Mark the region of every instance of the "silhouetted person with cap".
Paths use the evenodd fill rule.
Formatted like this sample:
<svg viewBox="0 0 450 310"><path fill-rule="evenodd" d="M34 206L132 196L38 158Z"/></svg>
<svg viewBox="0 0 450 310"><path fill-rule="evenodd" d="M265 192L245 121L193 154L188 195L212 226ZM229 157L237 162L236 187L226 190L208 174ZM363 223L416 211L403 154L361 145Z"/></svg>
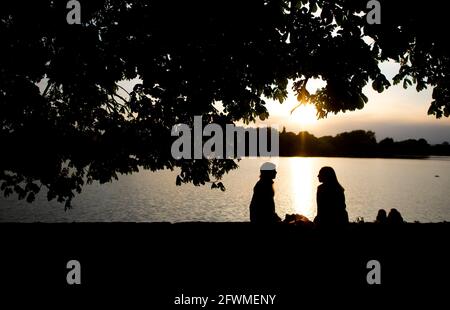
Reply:
<svg viewBox="0 0 450 310"><path fill-rule="evenodd" d="M335 171L330 167L323 167L319 172L318 179L322 184L317 187L317 215L314 220L314 223L321 227L334 226L342 226L348 223L348 215L346 208L344 189L338 182Z"/></svg>
<svg viewBox="0 0 450 310"><path fill-rule="evenodd" d="M252 223L265 224L280 222L281 221L280 217L276 214L275 209L274 197L273 180L276 176L276 166L272 163L266 162L261 166L260 171L260 178L254 187L253 191L253 195L250 206L250 220Z"/></svg>
<svg viewBox="0 0 450 310"><path fill-rule="evenodd" d="M389 213L387 217L387 223L390 224L400 224L404 223L404 221L400 213L397 209L393 208L392 208Z"/></svg>

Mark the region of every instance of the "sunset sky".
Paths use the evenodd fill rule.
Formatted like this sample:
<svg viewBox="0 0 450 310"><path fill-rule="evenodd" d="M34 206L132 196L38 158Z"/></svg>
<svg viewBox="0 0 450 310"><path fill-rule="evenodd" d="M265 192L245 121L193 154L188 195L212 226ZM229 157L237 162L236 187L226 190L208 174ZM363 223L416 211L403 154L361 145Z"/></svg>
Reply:
<svg viewBox="0 0 450 310"><path fill-rule="evenodd" d="M291 115L290 110L297 105L296 97L292 91L289 97L283 104L270 100L266 100L270 116L269 120L263 123L275 124L286 127L287 131L307 131L318 137L326 135L334 135L341 132L359 129L371 130L376 133L378 141L386 137L391 137L396 140L425 138L430 144L441 143L450 140L450 118L437 119L433 116L426 115L432 99L432 88L417 93L414 85L406 90L400 84L391 87L380 94L373 90L370 81L363 91L370 100L362 110L349 111L335 115L330 113L326 119L315 120L313 107L299 108ZM380 67L389 80L398 72L399 65L392 63L383 63ZM316 87L321 85L322 81L314 81L309 89L310 93Z"/></svg>
<svg viewBox="0 0 450 310"><path fill-rule="evenodd" d="M364 89L364 94L370 99L362 110L350 111L337 114L329 114L327 118L318 120L315 116L315 108L311 106L302 106L291 114L291 110L298 104L296 96L292 90L292 83L287 87L290 91L288 99L283 103L265 98L270 116L265 122L257 121L257 125L268 125L277 126L281 131L284 125L289 132L307 131L318 137L329 135L335 135L342 132L361 129L374 131L378 141L390 137L397 141L411 138L415 139L424 138L431 144L437 144L446 141L450 142L450 118L437 119L432 115L426 114L432 100L432 88L417 93L414 85L405 90L401 83L390 87L381 94L372 89L370 80L368 84ZM390 82L399 69L399 65L392 62L386 62L379 66ZM325 85L324 81L317 80L308 82L308 90L312 93L316 89ZM136 83L142 82L138 79L130 81L124 81L120 84L130 91Z"/></svg>

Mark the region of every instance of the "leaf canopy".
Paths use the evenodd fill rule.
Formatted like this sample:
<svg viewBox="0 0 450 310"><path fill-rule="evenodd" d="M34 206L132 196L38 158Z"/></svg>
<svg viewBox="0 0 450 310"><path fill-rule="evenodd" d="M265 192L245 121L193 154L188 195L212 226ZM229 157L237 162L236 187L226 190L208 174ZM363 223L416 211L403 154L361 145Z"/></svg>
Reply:
<svg viewBox="0 0 450 310"><path fill-rule="evenodd" d="M405 88L414 84L418 92L429 86L435 88L428 113L440 117L450 115L450 52L444 31L447 11L442 1L432 0L420 5L405 0L381 1L381 24L369 25L366 20L367 2L362 0L166 1L121 0L85 1L81 3L81 25L69 25L66 21L66 1L43 0L24 4L15 0L3 3L0 15L1 50L0 65L0 172L1 190L6 197L16 191L19 198L32 201L43 185L48 191L48 200L55 199L69 206L75 192L80 193L85 182L108 182L122 174L136 172L139 167L152 170L181 168L175 183L193 182L196 186L220 179L223 174L238 166L233 160L174 160L170 153L172 125L179 123L191 124L193 115L202 115L205 122L230 123L241 121L248 123L269 117L263 96L283 102L287 96L288 81L293 80L298 99L314 103L321 118L328 114L362 109L368 101L362 90L369 82L378 93L401 81ZM391 82L380 72L379 63L390 60L401 64L398 73ZM327 85L312 95L306 91L306 82L312 78L321 78ZM135 81L133 89L127 91L120 85L123 80ZM224 190L222 182L213 186ZM216 109L219 102L224 111Z"/></svg>

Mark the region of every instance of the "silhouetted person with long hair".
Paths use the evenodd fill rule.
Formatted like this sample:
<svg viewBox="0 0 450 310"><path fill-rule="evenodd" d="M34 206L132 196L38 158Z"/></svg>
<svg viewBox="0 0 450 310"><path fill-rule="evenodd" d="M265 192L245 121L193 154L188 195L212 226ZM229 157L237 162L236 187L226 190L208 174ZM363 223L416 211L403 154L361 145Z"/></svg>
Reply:
<svg viewBox="0 0 450 310"><path fill-rule="evenodd" d="M377 215L375 223L382 224L386 224L387 222L387 214L386 210L382 209L379 209Z"/></svg>
<svg viewBox="0 0 450 310"><path fill-rule="evenodd" d="M394 208L392 208L389 213L387 217L387 223L397 225L395 224L400 224L404 223L402 216L398 210Z"/></svg>
<svg viewBox="0 0 450 310"><path fill-rule="evenodd" d="M319 172L318 179L322 184L317 187L317 215L314 220L317 225L322 227L333 226L342 226L348 223L348 214L346 209L344 189L338 182L335 171L330 167L323 167Z"/></svg>
<svg viewBox="0 0 450 310"><path fill-rule="evenodd" d="M280 222L281 220L275 211L273 180L276 176L276 166L272 163L267 162L262 165L260 169L260 178L254 187L253 191L253 195L250 206L250 220L252 223L265 224Z"/></svg>

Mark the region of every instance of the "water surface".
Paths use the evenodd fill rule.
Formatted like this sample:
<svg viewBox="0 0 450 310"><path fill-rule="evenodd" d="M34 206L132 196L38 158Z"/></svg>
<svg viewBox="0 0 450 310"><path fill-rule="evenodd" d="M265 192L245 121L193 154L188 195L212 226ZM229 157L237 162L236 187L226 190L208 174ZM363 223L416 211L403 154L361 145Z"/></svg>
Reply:
<svg viewBox="0 0 450 310"><path fill-rule="evenodd" d="M168 171L151 172L143 170L133 175L123 175L116 182L100 185L95 183L84 187L82 194L77 196L73 202L73 209L64 212L64 206L54 201L47 202L45 193L41 193L35 203L31 204L11 198L0 198L0 221L29 222L136 221L166 221L171 222L194 221L248 221L249 215L248 206L251 199L253 186L258 181L259 167L265 159L244 159L239 163L240 168L226 175L223 181L227 191L211 190L209 186L197 187L190 184L179 186L175 185L176 172ZM398 208L406 221L437 222L450 220L450 157L436 157L428 159L380 159L291 157L277 159L278 173L275 182L275 199L278 214L282 217L287 213L300 213L313 220L316 213L315 195L318 184L317 175L322 166L332 166L336 171L339 180L345 189L347 208L351 221L361 216L366 221L374 221L378 209Z"/></svg>

